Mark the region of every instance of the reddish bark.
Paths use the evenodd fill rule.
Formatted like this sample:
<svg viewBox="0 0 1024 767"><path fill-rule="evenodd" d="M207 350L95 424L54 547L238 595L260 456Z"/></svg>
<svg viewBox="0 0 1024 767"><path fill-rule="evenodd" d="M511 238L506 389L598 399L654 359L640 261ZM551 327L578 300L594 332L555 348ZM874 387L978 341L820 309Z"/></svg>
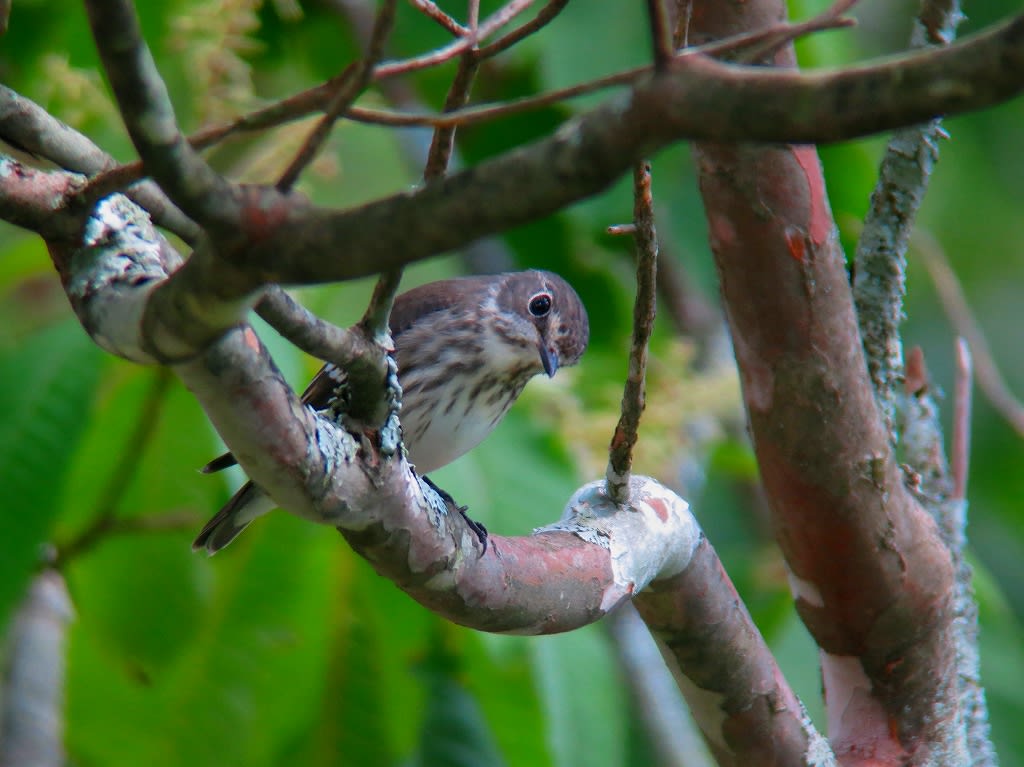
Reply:
<svg viewBox="0 0 1024 767"><path fill-rule="evenodd" d="M952 644L949 639L953 574L949 555L934 524L906 488L874 400L859 337L847 272L826 196L820 163L809 147L701 144L696 149L712 244L740 371L753 440L780 545L793 573L799 613L822 649L833 743L843 764L916 764L942 741L940 707L955 712ZM780 19L784 7L773 0L743 3L696 2L690 39L697 42L762 26ZM829 664L848 662L833 656L851 656L863 676L830 672ZM776 65L792 65L792 52L778 55Z"/></svg>
<svg viewBox="0 0 1024 767"><path fill-rule="evenodd" d="M665 649L666 660L689 680L681 684L689 706L720 766L750 767L812 764L812 734L806 715L782 674L709 542L703 538L686 570L671 578L657 580L635 598L634 605ZM689 690L691 684L700 691Z"/></svg>

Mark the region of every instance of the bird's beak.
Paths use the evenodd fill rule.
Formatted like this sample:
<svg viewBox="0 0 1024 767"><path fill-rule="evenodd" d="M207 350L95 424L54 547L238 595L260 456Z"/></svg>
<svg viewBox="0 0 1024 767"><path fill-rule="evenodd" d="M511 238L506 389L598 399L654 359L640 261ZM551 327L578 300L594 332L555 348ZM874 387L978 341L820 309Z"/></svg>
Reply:
<svg viewBox="0 0 1024 767"><path fill-rule="evenodd" d="M559 368L557 352L548 348L544 343L539 346L540 357L544 371L549 377L553 377Z"/></svg>

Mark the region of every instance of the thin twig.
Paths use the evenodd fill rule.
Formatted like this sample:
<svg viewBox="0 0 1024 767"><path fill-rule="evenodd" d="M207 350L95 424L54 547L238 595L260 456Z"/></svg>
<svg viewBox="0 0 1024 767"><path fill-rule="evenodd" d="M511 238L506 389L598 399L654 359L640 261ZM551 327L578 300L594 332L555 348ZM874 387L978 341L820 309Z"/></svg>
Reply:
<svg viewBox="0 0 1024 767"><path fill-rule="evenodd" d="M360 324L371 339L379 345L387 348L389 336L387 334L389 319L395 296L403 273L402 269L384 271L379 277L368 305Z"/></svg>
<svg viewBox="0 0 1024 767"><path fill-rule="evenodd" d="M148 390L139 409L134 428L128 437L122 450L118 453L119 459L102 490L90 523L75 536L64 544L58 545L51 566L59 570L74 558L91 549L108 535L117 522L117 513L120 502L137 472L147 447L153 439L173 376L169 368L160 367L155 372Z"/></svg>
<svg viewBox="0 0 1024 767"><path fill-rule="evenodd" d="M448 126L436 126L423 173L424 180L428 182L444 175L447 170L454 149L455 125ZM468 52L460 61L459 67L446 97L444 108L446 112L454 111L465 105L468 101L474 79L479 69L479 60Z"/></svg>
<svg viewBox="0 0 1024 767"><path fill-rule="evenodd" d="M853 26L857 23L855 19L843 17L859 0L837 0L829 8L812 18L798 23L778 25L772 34L766 35L764 39L743 50L742 55L735 57L736 62L752 64L767 60L780 50L802 36L821 31Z"/></svg>
<svg viewBox="0 0 1024 767"><path fill-rule="evenodd" d="M677 49L688 47L689 33L693 11L693 0L676 0L674 9L675 21L675 28L673 38L673 42Z"/></svg>
<svg viewBox="0 0 1024 767"><path fill-rule="evenodd" d="M956 360L954 394L954 403L950 468L953 481L951 500L965 500L969 469L970 436L972 395L972 361L967 341L962 337L958 337L956 343Z"/></svg>
<svg viewBox="0 0 1024 767"><path fill-rule="evenodd" d="M456 37L462 37L468 35L471 31L461 24L430 0L409 0L410 4L422 12Z"/></svg>
<svg viewBox="0 0 1024 767"><path fill-rule="evenodd" d="M501 103L467 107L441 114L429 113L396 112L350 105L344 117L356 122L394 127L452 127L476 125L521 114L609 88L630 85L652 73L652 66L640 66L548 92ZM190 145L197 150L211 147L231 136L275 128L304 118L322 109L347 75L346 71L324 83L241 117L231 123L206 128L187 138ZM676 58L680 60L695 55L721 57L768 39L777 42L779 35L797 27L799 31L786 40L808 33L849 26L849 19L834 19L817 25L807 22L795 25L782 23L765 29L681 50ZM95 176L79 194L82 198L97 199L124 188L143 177L144 173L141 161L117 166ZM508 46L542 26L539 16L506 39ZM480 49L474 55L480 61L500 52L493 45L505 45L506 37ZM541 11L551 11L543 23L550 21L564 6L565 2L554 2ZM375 82L401 73L396 70L381 72L386 65L379 65L374 72ZM469 42L462 49L444 57L446 61L471 46ZM520 38L510 39L520 31L524 31Z"/></svg>
<svg viewBox="0 0 1024 767"><path fill-rule="evenodd" d="M609 498L619 504L627 503L632 459L632 451L637 439L640 419L645 406L645 380L649 338L652 332L656 308L657 236L655 227L649 162L641 162L634 169L634 218L637 255L637 294L634 306L633 333L627 378L624 387L620 417L611 441L606 479Z"/></svg>
<svg viewBox="0 0 1024 767"><path fill-rule="evenodd" d="M348 329L339 327L318 317L296 301L281 286L273 285L267 288L263 297L255 308L256 313L289 342L304 352L320 360L335 363L357 359L373 359L375 364L379 363L378 355L372 354L373 347L363 341L362 337Z"/></svg>
<svg viewBox="0 0 1024 767"><path fill-rule="evenodd" d="M276 184L277 189L282 192L289 191L303 170L315 157L325 144L334 124L372 80L375 65L382 55L385 43L394 25L397 0L384 0L378 10L369 46L363 59L349 70L350 76L344 77L330 101L325 113Z"/></svg>
<svg viewBox="0 0 1024 767"><path fill-rule="evenodd" d="M1001 373L986 339L965 297L960 283L950 265L940 244L927 232L918 229L914 235L913 244L921 256L934 284L941 303L956 333L966 339L970 349L978 385L991 404L1015 430L1020 436L1024 437L1024 405L1014 395Z"/></svg>
<svg viewBox="0 0 1024 767"><path fill-rule="evenodd" d="M477 46L480 41L485 39L510 22L518 15L526 10L532 5L534 0L512 0L479 24L476 34L471 34L440 48L420 56L400 61L382 63L375 72L375 80L421 70L449 61Z"/></svg>
<svg viewBox="0 0 1024 767"><path fill-rule="evenodd" d="M86 0L85 4L93 37L122 118L140 158L153 178L174 204L209 233L230 239L237 234L240 224L235 186L217 172L183 140L168 93L145 39L133 4L127 0Z"/></svg>
<svg viewBox="0 0 1024 767"><path fill-rule="evenodd" d="M401 281L404 270L400 268L383 272L379 278L360 325L365 333L378 344L387 348L390 337L387 332L391 309ZM423 173L424 181L428 183L445 175L454 149L455 126L435 128ZM471 47L460 60L459 66L446 98L444 107L445 111L459 108L468 101L474 79L479 69L479 62L474 55L475 49ZM479 0L470 0L467 14L470 28L475 33L478 25L479 9Z"/></svg>
<svg viewBox="0 0 1024 767"><path fill-rule="evenodd" d="M108 535L130 535L187 531L194 531L196 525L201 522L201 517L193 512L185 511L173 511L160 514L115 519L108 531Z"/></svg>
<svg viewBox="0 0 1024 767"><path fill-rule="evenodd" d="M603 623L613 641L626 684L633 699L634 709L647 734L652 749L658 757L655 763L663 767L713 767L715 763L708 752L708 748L652 635L632 602L626 602L608 615Z"/></svg>
<svg viewBox="0 0 1024 767"><path fill-rule="evenodd" d="M667 71L674 57L675 53L673 42L673 35L666 6L664 0L647 0L648 12L648 19L650 30L655 71L659 73Z"/></svg>
<svg viewBox="0 0 1024 767"><path fill-rule="evenodd" d="M537 32L553 20L568 4L568 0L552 0L539 11L536 17L491 43L478 49L477 56L481 60L490 58L506 50L527 37Z"/></svg>

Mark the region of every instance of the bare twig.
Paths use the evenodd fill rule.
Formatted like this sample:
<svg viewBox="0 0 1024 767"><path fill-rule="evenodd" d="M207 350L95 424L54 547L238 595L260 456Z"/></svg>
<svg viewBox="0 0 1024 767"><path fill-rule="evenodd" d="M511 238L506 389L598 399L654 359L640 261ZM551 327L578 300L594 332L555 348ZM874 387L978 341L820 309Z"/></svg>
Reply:
<svg viewBox="0 0 1024 767"><path fill-rule="evenodd" d="M403 268L384 271L380 276L360 325L363 331L378 345L390 351L390 338L388 331L390 312L403 275ZM455 126L435 128L431 145L428 151L423 176L426 182L441 178L446 173L454 148ZM479 63L474 54L475 49L471 47L461 59L455 77L446 97L444 110L457 109L468 101L473 81L479 68ZM477 33L479 18L479 0L469 0L468 22L473 34Z"/></svg>
<svg viewBox="0 0 1024 767"><path fill-rule="evenodd" d="M239 232L239 209L236 188L211 168L190 146L179 131L170 98L143 37L133 5L126 0L87 0L86 5L93 37L126 127L146 169L167 195L187 215L209 231L231 239Z"/></svg>
<svg viewBox="0 0 1024 767"><path fill-rule="evenodd" d="M608 615L604 623L614 642L625 680L634 701L634 710L647 731L650 742L658 757L657 764L663 767L711 767L715 764L702 738L654 639L632 603L626 603Z"/></svg>
<svg viewBox="0 0 1024 767"><path fill-rule="evenodd" d="M655 228L649 162L642 162L634 168L634 219L637 256L637 293L634 306L633 333L627 378L624 388L620 417L611 441L606 478L609 497L618 504L627 503L632 461L632 451L637 439L639 423L645 404L645 380L649 338L653 328L656 302L657 236Z"/></svg>
<svg viewBox="0 0 1024 767"><path fill-rule="evenodd" d="M201 523L202 517L194 512L186 511L171 511L159 514L115 519L108 530L108 537L120 535L158 534L171 532L194 531L197 524Z"/></svg>
<svg viewBox="0 0 1024 767"><path fill-rule="evenodd" d="M960 283L950 265L940 244L927 231L919 230L914 233L913 242L925 265L934 283L942 305L956 333L966 339L969 346L979 387L992 405L1020 435L1024 438L1024 405L1013 394L1001 373L985 337L965 297Z"/></svg>
<svg viewBox="0 0 1024 767"><path fill-rule="evenodd" d="M491 58L538 31L552 21L568 4L568 0L550 0L538 13L536 17L491 43L478 49L477 55L479 59Z"/></svg>
<svg viewBox="0 0 1024 767"><path fill-rule="evenodd" d="M367 334L376 343L387 348L388 340L387 330L391 309L404 271L400 268L383 272L380 276L363 317L361 324Z"/></svg>
<svg viewBox="0 0 1024 767"><path fill-rule="evenodd" d="M956 340L956 370L954 392L954 405L950 468L953 480L952 501L961 501L965 499L969 470L970 433L972 394L972 364L970 352L967 342L962 336Z"/></svg>
<svg viewBox="0 0 1024 767"><path fill-rule="evenodd" d="M454 149L455 125L435 127L423 175L426 182L445 175ZM445 112L455 111L464 106L468 101L472 85L479 68L479 59L470 52L460 60L456 75L446 97L444 108Z"/></svg>
<svg viewBox="0 0 1024 767"><path fill-rule="evenodd" d="M297 302L282 288L276 285L268 287L262 299L255 307L256 313L293 345L310 355L324 361L337 362L343 360L353 361L362 358L372 358L377 361L371 364L383 363L373 352L373 348L360 335L321 319Z"/></svg>
<svg viewBox="0 0 1024 767"><path fill-rule="evenodd" d="M939 156L938 142L944 135L939 119L926 124L899 130L890 141L879 171L879 176L855 255L854 297L869 370L880 410L893 442L897 441L895 413L903 353L899 325L902 319L905 290L906 251L916 215L928 186L930 175ZM948 11L949 35L953 34L960 11L952 6ZM915 35L911 45L918 48L926 43Z"/></svg>
<svg viewBox="0 0 1024 767"><path fill-rule="evenodd" d="M323 147L335 123L372 80L376 62L381 58L384 46L394 24L397 0L384 0L379 7L372 34L366 53L362 60L349 70L349 77L342 76L341 81L329 102L325 114L303 144L296 156L277 182L277 189L282 192L289 191L303 170L315 157Z"/></svg>
<svg viewBox="0 0 1024 767"><path fill-rule="evenodd" d="M767 60L784 47L799 38L816 32L853 26L857 23L855 19L842 16L860 0L837 0L831 6L819 14L805 21L789 24L779 24L766 31L761 40L753 42L734 58L737 62L751 64Z"/></svg>
<svg viewBox="0 0 1024 767"><path fill-rule="evenodd" d="M673 38L674 44L677 49L688 47L689 36L689 32L693 9L693 0L675 0L674 10L675 26Z"/></svg>
<svg viewBox="0 0 1024 767"><path fill-rule="evenodd" d="M159 419L173 376L168 368L160 367L155 372L149 389L140 407L133 431L128 436L123 449L119 453L119 459L102 490L90 523L66 543L58 545L51 565L60 571L70 561L93 548L110 533L117 523L117 513L120 502L136 473L147 448L155 434Z"/></svg>
<svg viewBox="0 0 1024 767"><path fill-rule="evenodd" d="M660 73L667 70L675 54L672 31L666 6L664 0L647 0L648 14L655 71Z"/></svg>
<svg viewBox="0 0 1024 767"><path fill-rule="evenodd" d="M436 4L430 0L409 0L412 5L452 34L457 37L463 37L470 34L470 30L441 9Z"/></svg>
<svg viewBox="0 0 1024 767"><path fill-rule="evenodd" d="M461 256L468 272L485 274L508 271L513 268L514 262L506 245L499 238L487 237L469 244L461 249ZM427 166L435 133L422 130L406 130L398 134L399 144L405 164L411 169L427 178ZM362 37L369 37L373 22L374 8L372 0L344 0L332 4L342 18ZM409 84L397 78L392 78L380 81L379 88L382 95L394 106L405 111L422 111L422 101ZM456 168L461 165L457 151L453 150L448 167ZM479 61L482 57L479 51L474 51L473 59Z"/></svg>
<svg viewBox="0 0 1024 767"><path fill-rule="evenodd" d="M510 22L518 15L528 9L534 0L512 0L479 24L475 34L471 34L440 48L418 57L395 62L385 62L378 67L375 73L375 78L383 78L412 72L431 67L451 60L477 46L480 41L485 39Z"/></svg>

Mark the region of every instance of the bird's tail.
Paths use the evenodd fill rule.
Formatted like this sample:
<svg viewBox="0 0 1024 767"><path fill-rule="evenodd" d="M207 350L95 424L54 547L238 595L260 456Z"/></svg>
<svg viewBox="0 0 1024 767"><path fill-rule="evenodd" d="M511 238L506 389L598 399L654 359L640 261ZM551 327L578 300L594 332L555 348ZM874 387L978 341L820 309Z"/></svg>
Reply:
<svg viewBox="0 0 1024 767"><path fill-rule="evenodd" d="M192 544L193 551L205 550L211 556L226 546L256 518L276 508L276 504L259 488L251 482L247 482L217 513L204 527Z"/></svg>

